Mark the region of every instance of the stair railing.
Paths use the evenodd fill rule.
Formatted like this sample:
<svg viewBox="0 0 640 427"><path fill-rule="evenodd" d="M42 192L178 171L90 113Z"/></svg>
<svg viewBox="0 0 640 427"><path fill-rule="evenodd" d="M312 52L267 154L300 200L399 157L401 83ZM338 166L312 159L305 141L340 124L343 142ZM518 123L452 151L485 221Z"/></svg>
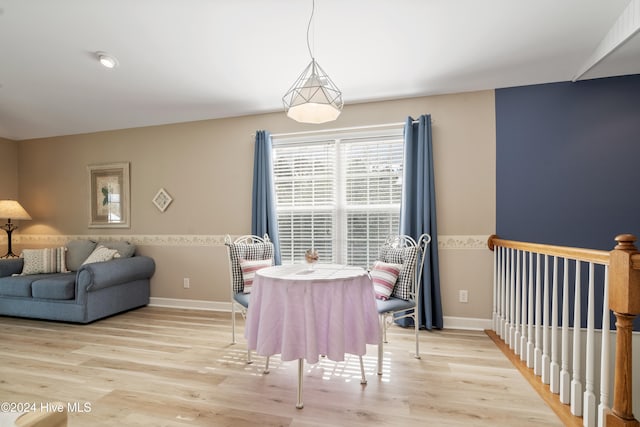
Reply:
<svg viewBox="0 0 640 427"><path fill-rule="evenodd" d="M634 244L635 236L626 234L615 237L618 243L612 251L605 251L504 240L494 236L489 237L488 247L494 251L494 277L493 330L541 381L549 386L548 392L557 395L561 404L568 405L573 416L582 417L583 425L588 427L621 426L636 427L640 425L633 415L632 385L632 342L633 320L640 312L640 254ZM616 330L615 361L611 362L610 310L614 313ZM609 392L612 372L614 381L612 406ZM597 340L596 326L601 338Z"/></svg>

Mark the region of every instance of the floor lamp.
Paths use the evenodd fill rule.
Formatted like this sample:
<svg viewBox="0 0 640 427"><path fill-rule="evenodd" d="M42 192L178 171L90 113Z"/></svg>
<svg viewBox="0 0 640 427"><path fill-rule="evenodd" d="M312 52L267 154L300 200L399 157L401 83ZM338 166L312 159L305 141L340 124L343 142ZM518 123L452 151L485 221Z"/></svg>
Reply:
<svg viewBox="0 0 640 427"><path fill-rule="evenodd" d="M31 216L26 211L16 200L0 200L0 218L7 218L7 223L0 228L7 232L8 246L7 254L6 254L0 258L9 258L18 257L12 251L12 232L19 227L11 222L13 220L32 220Z"/></svg>

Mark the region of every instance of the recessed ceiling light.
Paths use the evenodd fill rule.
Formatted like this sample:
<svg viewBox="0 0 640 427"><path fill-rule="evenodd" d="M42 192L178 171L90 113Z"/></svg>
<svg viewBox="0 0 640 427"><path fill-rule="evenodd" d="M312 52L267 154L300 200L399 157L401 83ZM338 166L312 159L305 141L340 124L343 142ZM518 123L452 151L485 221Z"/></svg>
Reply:
<svg viewBox="0 0 640 427"><path fill-rule="evenodd" d="M118 66L118 62L116 58L104 52L96 52L96 55L99 61L103 66L107 68L112 69Z"/></svg>

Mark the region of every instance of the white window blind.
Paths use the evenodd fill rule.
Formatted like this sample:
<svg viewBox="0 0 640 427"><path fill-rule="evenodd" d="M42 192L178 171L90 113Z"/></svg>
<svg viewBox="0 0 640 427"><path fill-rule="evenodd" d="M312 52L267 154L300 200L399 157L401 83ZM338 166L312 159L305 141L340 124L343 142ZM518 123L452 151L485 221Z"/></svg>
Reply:
<svg viewBox="0 0 640 427"><path fill-rule="evenodd" d="M377 257L380 245L389 234L398 234L401 193L403 147L401 130L396 129L386 135L377 134L366 136L344 133L332 138L289 138L285 141L274 140L273 160L282 263L300 262L304 260L304 251L312 247L319 251L321 262L331 262L369 267Z"/></svg>

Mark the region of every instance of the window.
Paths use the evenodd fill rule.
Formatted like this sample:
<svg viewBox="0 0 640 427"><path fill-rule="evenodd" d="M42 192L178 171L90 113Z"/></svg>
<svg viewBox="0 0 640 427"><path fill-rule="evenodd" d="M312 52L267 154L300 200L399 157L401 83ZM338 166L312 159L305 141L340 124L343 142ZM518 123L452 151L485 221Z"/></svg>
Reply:
<svg viewBox="0 0 640 427"><path fill-rule="evenodd" d="M304 250L313 247L319 251L321 262L341 263L369 267L377 257L379 247L388 235L398 233L401 192L403 153L402 127L378 131L342 133L330 136L313 136L282 138L274 137L273 162L282 263L301 262L304 258Z"/></svg>

